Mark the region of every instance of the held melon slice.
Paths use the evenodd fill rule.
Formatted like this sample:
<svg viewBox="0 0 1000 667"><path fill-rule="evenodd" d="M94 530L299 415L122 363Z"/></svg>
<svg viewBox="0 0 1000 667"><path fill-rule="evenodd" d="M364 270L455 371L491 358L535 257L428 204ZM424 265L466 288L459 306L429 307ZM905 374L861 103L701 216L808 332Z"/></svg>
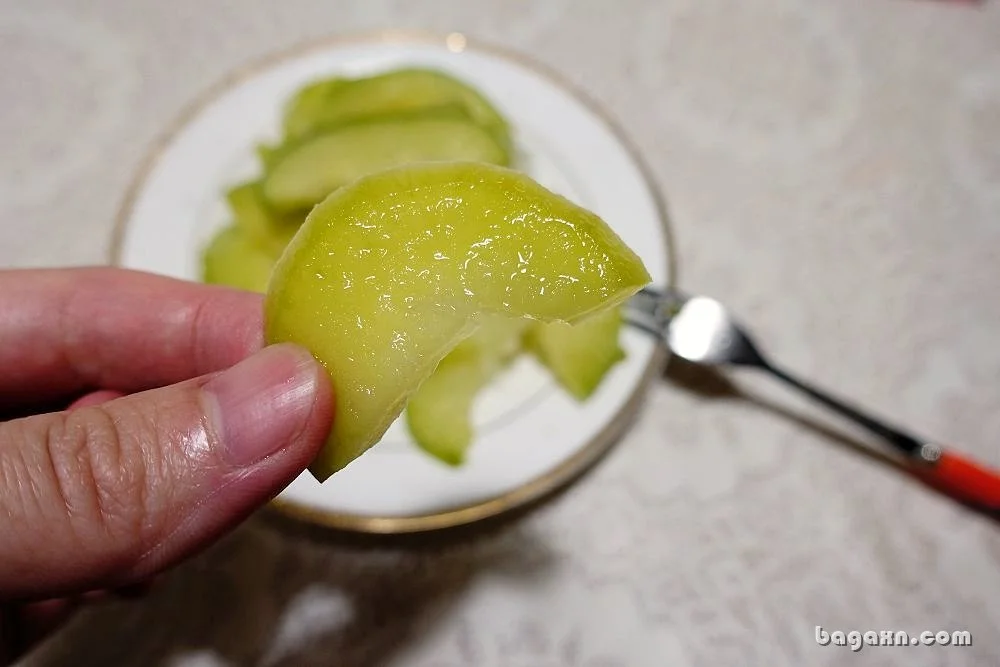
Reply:
<svg viewBox="0 0 1000 667"><path fill-rule="evenodd" d="M265 334L268 342L294 342L310 350L329 372L337 397L335 421L326 445L309 469L321 482L373 446L404 408L411 395L457 344L474 332L483 314L572 322L620 304L651 280L640 259L599 217L550 192L520 172L481 163L422 163L367 176L335 192L313 209L275 267L265 301Z"/></svg>
<svg viewBox="0 0 1000 667"><path fill-rule="evenodd" d="M521 338L529 323L528 319L499 316L486 316L475 333L461 342L443 359L434 372L411 397L406 409L407 424L410 432L419 447L445 463L456 466L462 464L467 450L473 439L472 411L477 394L485 386L521 351Z"/></svg>
<svg viewBox="0 0 1000 667"><path fill-rule="evenodd" d="M271 205L282 210L309 208L337 189L363 176L418 161L474 161L506 165L508 158L506 151L485 129L452 113L436 113L382 117L338 127L324 133L310 136L300 143L289 146L282 155L273 157L262 184L264 195Z"/></svg>

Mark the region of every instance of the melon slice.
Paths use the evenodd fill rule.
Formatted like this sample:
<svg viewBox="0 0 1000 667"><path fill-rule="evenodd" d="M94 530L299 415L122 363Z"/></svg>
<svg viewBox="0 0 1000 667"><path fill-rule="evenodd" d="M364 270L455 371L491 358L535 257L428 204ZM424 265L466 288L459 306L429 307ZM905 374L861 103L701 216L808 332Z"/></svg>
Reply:
<svg viewBox="0 0 1000 667"><path fill-rule="evenodd" d="M412 436L420 448L447 464L457 466L462 464L474 437L472 417L475 400L480 391L521 352L523 333L531 323L527 319L498 316L486 316L475 333L460 343L443 359L434 372L411 397L406 408L407 425Z"/></svg>
<svg viewBox="0 0 1000 667"><path fill-rule="evenodd" d="M504 146L510 147L509 125L493 105L478 91L455 77L433 69L415 67L396 69L382 73L353 79L335 78L317 81L301 89L287 108L284 121L286 135L290 138L300 137L314 133L318 130L373 116L391 113L422 111L437 107L453 105L459 106L470 120L488 131Z"/></svg>
<svg viewBox="0 0 1000 667"><path fill-rule="evenodd" d="M237 226L231 225L222 229L214 235L204 251L203 260L203 281L210 284L217 284L262 293L266 291L277 256L264 250L253 241Z"/></svg>
<svg viewBox="0 0 1000 667"><path fill-rule="evenodd" d="M279 154L272 156L262 183L262 191L268 203L278 210L308 209L337 189L363 176L414 162L466 160L506 165L508 157L504 149L489 132L462 116L438 110L429 113L382 116L337 127L286 147Z"/></svg>
<svg viewBox="0 0 1000 667"><path fill-rule="evenodd" d="M265 301L265 331L268 342L292 341L305 347L326 367L336 392L336 416L327 443L309 469L322 482L376 444L412 396L452 349L476 330L485 314L570 323L619 305L651 280L639 257L597 216L544 188L522 173L483 163L421 163L369 175L337 191L313 209L275 267Z"/></svg>
<svg viewBox="0 0 1000 667"><path fill-rule="evenodd" d="M625 358L625 353L620 344L619 338L622 321L620 309L610 309L573 325L560 322L535 324L526 335L526 345L551 372L560 385L578 400L585 400L592 395L608 372L619 362Z"/></svg>

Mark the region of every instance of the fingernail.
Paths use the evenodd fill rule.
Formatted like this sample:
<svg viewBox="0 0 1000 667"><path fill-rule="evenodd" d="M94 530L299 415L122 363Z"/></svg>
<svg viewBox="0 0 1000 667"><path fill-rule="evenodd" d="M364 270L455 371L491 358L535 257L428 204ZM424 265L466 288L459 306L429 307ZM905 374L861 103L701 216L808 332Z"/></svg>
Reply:
<svg viewBox="0 0 1000 667"><path fill-rule="evenodd" d="M304 349L291 345L282 344L266 348L210 380L203 388L207 412L217 435L222 442L228 462L238 467L251 465L289 444L294 437L302 431L309 417L317 388L318 364Z"/></svg>

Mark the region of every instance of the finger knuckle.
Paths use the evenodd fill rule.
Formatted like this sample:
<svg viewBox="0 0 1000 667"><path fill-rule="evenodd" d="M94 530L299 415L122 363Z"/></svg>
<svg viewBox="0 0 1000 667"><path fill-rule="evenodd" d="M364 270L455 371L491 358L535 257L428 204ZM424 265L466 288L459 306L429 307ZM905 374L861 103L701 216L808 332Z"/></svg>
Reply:
<svg viewBox="0 0 1000 667"><path fill-rule="evenodd" d="M46 438L46 452L55 493L70 520L70 526L81 542L112 540L120 544L132 544L141 539L150 515L148 483L152 461L144 455L141 443L148 432L141 419L129 419L128 438L123 435L122 418L98 406L70 413L60 420L53 421Z"/></svg>

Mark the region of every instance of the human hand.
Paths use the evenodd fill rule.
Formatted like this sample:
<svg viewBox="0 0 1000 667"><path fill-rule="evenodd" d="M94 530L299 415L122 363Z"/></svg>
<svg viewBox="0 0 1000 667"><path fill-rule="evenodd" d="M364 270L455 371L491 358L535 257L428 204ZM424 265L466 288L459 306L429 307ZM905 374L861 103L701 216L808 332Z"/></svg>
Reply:
<svg viewBox="0 0 1000 667"><path fill-rule="evenodd" d="M333 406L332 388L320 365L303 349L285 344L263 348L260 295L129 271L98 268L88 269L0 271L0 421L0 457L0 607L34 639L33 620L48 624L63 615L73 601L89 591L127 587L143 581L210 544L289 484L314 458L330 430ZM25 649L25 636L5 639L0 631L0 662Z"/></svg>

